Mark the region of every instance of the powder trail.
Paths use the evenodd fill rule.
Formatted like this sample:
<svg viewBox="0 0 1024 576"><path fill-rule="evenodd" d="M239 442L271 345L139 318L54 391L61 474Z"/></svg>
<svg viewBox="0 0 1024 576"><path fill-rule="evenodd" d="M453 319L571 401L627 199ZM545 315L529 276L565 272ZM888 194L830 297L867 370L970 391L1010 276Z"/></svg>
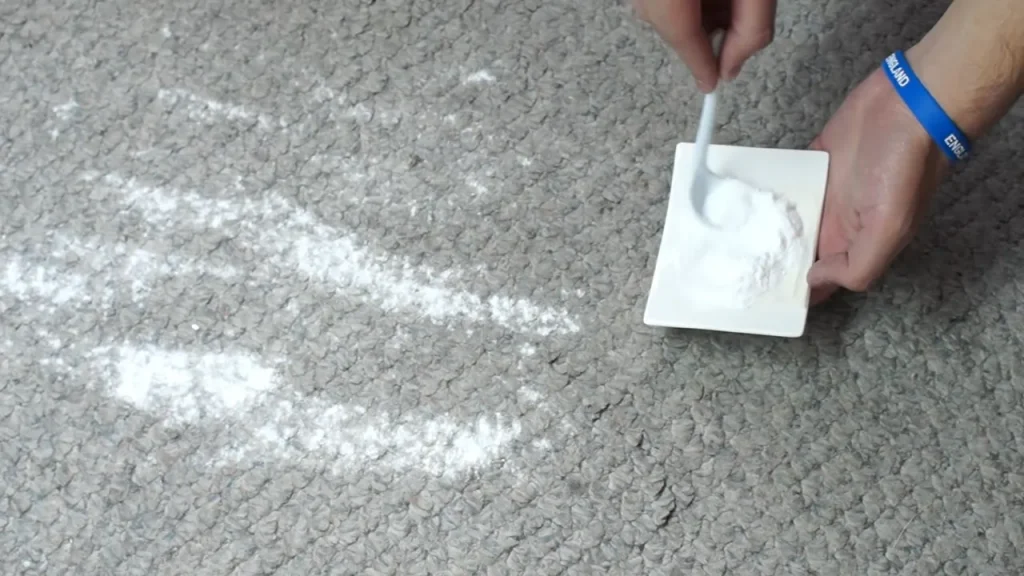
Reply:
<svg viewBox="0 0 1024 576"><path fill-rule="evenodd" d="M433 475L449 477L490 464L516 442L523 428L518 420L498 414L480 415L465 423L445 415L409 414L397 417L382 411L302 396L282 386L278 372L266 362L246 352L201 353L150 346L123 345L115 348L96 348L89 356L110 381L107 391L117 399L153 415L174 426L228 424L232 440L212 461L213 465L224 466L264 460L300 460L310 456L326 463L336 473L367 467L423 471Z"/></svg>
<svg viewBox="0 0 1024 576"><path fill-rule="evenodd" d="M263 279L277 278L276 269L291 270L346 294L377 304L382 310L411 313L435 323L449 323L459 319L476 323L491 323L510 330L543 336L576 333L580 328L566 310L540 305L525 299L494 295L483 297L453 285L464 273L458 270L437 271L425 266L415 266L402 259L363 247L356 236L338 231L318 221L314 215L275 195L260 200L244 199L210 199L194 193L143 185L135 180L108 174L103 180L105 185L121 193L126 205L155 227L174 232L183 223L206 229L230 228L239 240L263 255L266 260L257 265Z"/></svg>

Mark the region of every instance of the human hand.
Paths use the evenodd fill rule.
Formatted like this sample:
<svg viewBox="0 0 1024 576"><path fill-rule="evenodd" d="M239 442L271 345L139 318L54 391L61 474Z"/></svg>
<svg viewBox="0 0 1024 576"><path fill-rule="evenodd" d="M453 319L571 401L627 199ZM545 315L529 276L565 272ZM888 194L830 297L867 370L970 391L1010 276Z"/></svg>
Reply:
<svg viewBox="0 0 1024 576"><path fill-rule="evenodd" d="M829 176L818 244L818 258L808 274L812 305L822 302L840 287L856 291L865 291L879 278L916 233L934 191L948 166L944 156L894 90L882 71L877 70L852 91L810 147L827 151L831 154Z"/></svg>
<svg viewBox="0 0 1024 576"><path fill-rule="evenodd" d="M663 39L677 52L696 79L698 88L705 93L712 92L720 79L731 80L737 76L746 60L769 44L773 39L776 8L776 0L634 0L634 5L640 18L651 24ZM720 29L726 32L719 57L717 61L710 41L711 33Z"/></svg>
<svg viewBox="0 0 1024 576"><path fill-rule="evenodd" d="M829 177L818 245L818 259L808 274L812 305L821 302L840 287L863 291L878 279L918 229L933 192L948 169L948 162L880 70L876 70L848 96L811 147L831 152ZM1016 0L993 0L986 2L955 0L936 25L920 41L906 52L907 60L921 82L970 141L980 139L1024 94L1024 4Z"/></svg>

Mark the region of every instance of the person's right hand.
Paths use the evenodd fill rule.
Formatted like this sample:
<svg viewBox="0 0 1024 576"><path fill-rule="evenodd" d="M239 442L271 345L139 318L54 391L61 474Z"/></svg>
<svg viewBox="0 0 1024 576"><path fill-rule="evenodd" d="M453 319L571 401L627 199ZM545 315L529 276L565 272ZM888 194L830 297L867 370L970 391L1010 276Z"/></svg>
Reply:
<svg viewBox="0 0 1024 576"><path fill-rule="evenodd" d="M634 5L640 18L651 24L659 34L680 56L693 75L700 90L705 93L712 92L720 80L732 80L738 75L743 64L754 54L768 45L774 38L776 0L634 0ZM726 33L722 46L720 57L716 60L710 39L712 32L723 29Z"/></svg>

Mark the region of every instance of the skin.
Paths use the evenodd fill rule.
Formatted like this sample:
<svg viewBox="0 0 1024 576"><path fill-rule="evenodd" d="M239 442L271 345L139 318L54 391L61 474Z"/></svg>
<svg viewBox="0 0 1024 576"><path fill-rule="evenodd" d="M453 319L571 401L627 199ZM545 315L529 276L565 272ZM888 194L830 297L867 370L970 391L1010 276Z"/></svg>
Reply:
<svg viewBox="0 0 1024 576"><path fill-rule="evenodd" d="M909 242L921 224L928 201L948 166L944 156L892 89L891 84L881 71L876 71L854 90L812 144L811 148L828 151L831 157L828 183L818 245L818 258L807 279L812 288L811 305L825 301L839 286L858 291L867 290L875 279L881 276L898 254Z"/></svg>
<svg viewBox="0 0 1024 576"><path fill-rule="evenodd" d="M897 94L881 71L877 69L849 95L811 146L831 153L831 165L818 249L818 259L808 275L812 305L824 301L839 288L867 291L882 275L915 235L937 187L949 170L948 161ZM907 51L907 59L923 83L947 113L974 143L1006 114L1024 91L1024 3L1017 0L956 0L927 36Z"/></svg>
<svg viewBox="0 0 1024 576"><path fill-rule="evenodd" d="M812 304L820 303L841 288L857 291L870 289L921 227L929 202L949 168L948 161L892 87L881 70L874 71L851 92L810 147L830 152L830 171L816 261L808 275ZM953 121L975 142L1006 114L1024 92L1024 0L956 0L929 33L906 52L911 67ZM776 2L733 0L712 1L686 0L634 0L638 11L679 54L695 77L701 90L708 92L722 79L732 79L747 59L770 42ZM720 60L714 61L708 36L717 27L728 29Z"/></svg>
<svg viewBox="0 0 1024 576"><path fill-rule="evenodd" d="M634 0L634 6L639 16L653 26L659 34L677 53L691 71L700 90L705 93L712 92L721 79L730 80L738 76L745 61L773 41L776 1L769 0ZM719 60L715 58L710 39L712 32L723 29L725 33Z"/></svg>

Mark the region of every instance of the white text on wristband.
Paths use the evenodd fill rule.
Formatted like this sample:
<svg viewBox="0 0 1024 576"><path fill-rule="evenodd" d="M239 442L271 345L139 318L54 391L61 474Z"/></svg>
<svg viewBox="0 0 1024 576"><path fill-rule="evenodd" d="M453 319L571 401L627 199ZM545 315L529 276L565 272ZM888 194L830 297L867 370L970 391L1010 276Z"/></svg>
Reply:
<svg viewBox="0 0 1024 576"><path fill-rule="evenodd" d="M882 67L893 86L904 102L945 155L954 163L966 159L970 153L971 145L966 135L958 128L953 120L949 117L915 74L901 51L896 51L885 59Z"/></svg>

